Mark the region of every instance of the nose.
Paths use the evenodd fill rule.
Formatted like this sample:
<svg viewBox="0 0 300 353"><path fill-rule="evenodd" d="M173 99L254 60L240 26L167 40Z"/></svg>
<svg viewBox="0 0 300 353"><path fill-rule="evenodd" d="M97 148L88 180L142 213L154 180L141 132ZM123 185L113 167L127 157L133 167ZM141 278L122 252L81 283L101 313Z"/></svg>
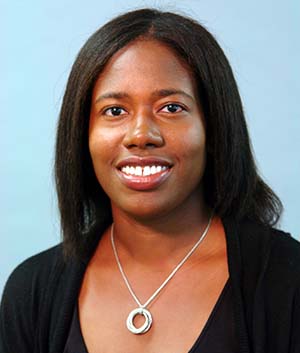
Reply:
<svg viewBox="0 0 300 353"><path fill-rule="evenodd" d="M159 147L163 146L164 140L160 130L158 126L155 122L151 114L144 112L133 118L129 126L123 141L124 145L128 148L132 148L137 147L141 149L145 149Z"/></svg>

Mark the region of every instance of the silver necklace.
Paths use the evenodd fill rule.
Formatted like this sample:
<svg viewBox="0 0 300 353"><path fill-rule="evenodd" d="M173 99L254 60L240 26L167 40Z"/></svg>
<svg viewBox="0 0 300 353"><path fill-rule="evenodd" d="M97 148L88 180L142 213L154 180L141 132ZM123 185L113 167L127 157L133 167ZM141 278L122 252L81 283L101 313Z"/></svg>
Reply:
<svg viewBox="0 0 300 353"><path fill-rule="evenodd" d="M213 216L212 214L209 219L208 223L205 229L199 239L192 248L173 270L163 283L161 285L151 296L144 304L141 303L134 292L122 267L116 248L114 240L114 224L112 224L111 229L111 242L115 258L119 269L125 283L130 293L139 307L135 309L130 312L127 318L126 323L128 330L134 334L142 334L147 332L151 328L152 322L152 316L150 312L147 307L156 297L167 284L173 277L176 273L193 253L204 239L207 234L210 227ZM134 324L134 318L138 315L143 315L145 320L144 324L140 327L136 327Z"/></svg>

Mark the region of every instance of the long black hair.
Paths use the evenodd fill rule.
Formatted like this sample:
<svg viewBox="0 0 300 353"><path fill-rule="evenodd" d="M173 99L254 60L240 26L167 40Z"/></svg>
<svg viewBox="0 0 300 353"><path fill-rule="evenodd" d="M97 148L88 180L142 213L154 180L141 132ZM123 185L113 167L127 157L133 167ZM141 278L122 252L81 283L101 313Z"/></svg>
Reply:
<svg viewBox="0 0 300 353"><path fill-rule="evenodd" d="M126 13L115 18L103 26L90 37L79 53L70 73L58 122L55 164L55 175L65 254L79 256L86 255L91 242L99 240L99 236L112 220L110 202L98 182L94 172L88 147L88 129L92 90L96 80L108 61L117 51L138 38L147 38L157 40L172 48L190 67L196 80L199 97L205 117L207 142L207 161L204 179L205 202L221 217L231 216L237 221L247 218L266 225L275 225L283 209L280 200L258 175L253 156L239 92L230 65L222 50L212 35L201 25L193 19L170 12L164 12L154 9L141 9Z"/></svg>

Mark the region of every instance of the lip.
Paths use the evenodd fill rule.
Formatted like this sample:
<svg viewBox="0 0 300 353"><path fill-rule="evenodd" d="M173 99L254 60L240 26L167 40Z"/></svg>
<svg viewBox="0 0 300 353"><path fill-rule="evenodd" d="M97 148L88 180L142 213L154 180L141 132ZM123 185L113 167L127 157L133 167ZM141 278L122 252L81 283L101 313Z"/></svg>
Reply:
<svg viewBox="0 0 300 353"><path fill-rule="evenodd" d="M117 174L123 184L129 188L134 190L141 191L149 191L155 189L161 185L170 175L172 171L173 164L170 160L163 158L151 156L144 157L136 156L130 156L119 161L116 165L117 170ZM167 169L155 174L144 176L129 175L121 171L121 168L127 166L151 166L154 165L164 166L168 167Z"/></svg>

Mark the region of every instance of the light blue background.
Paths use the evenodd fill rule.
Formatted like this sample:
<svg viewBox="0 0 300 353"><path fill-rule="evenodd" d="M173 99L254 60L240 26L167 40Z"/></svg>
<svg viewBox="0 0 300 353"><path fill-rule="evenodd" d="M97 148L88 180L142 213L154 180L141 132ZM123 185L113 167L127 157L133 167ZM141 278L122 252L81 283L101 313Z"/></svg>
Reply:
<svg viewBox="0 0 300 353"><path fill-rule="evenodd" d="M241 92L258 166L265 179L281 198L285 206L285 212L280 227L290 232L298 239L300 234L299 204L300 194L299 189L300 167L299 159L300 143L300 79L299 74L300 52L299 27L300 19L300 2L296 0L259 0L245 1L235 0L161 1L79 1L1 0L0 5L0 44L1 48L0 63L0 117L1 121L0 156L1 179L0 188L1 239L0 248L0 293L9 274L16 265L29 256L57 243L60 235L52 173L54 142L56 122L67 77L76 54L89 35L111 18L123 11L143 6L158 6L164 9L184 11L202 22L214 34L225 51L233 67Z"/></svg>

